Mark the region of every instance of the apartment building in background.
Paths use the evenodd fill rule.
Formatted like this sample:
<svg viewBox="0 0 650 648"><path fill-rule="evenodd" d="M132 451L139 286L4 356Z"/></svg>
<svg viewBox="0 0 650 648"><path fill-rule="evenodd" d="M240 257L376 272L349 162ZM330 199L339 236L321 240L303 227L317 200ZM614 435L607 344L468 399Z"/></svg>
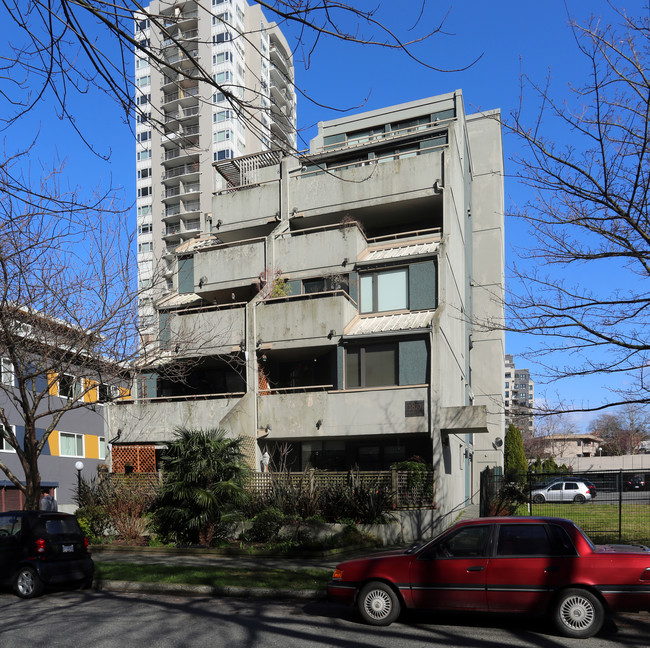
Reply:
<svg viewBox="0 0 650 648"><path fill-rule="evenodd" d="M294 150L296 142L296 101L291 50L277 25L266 20L259 5L249 6L245 0L213 0L203 3L193 0L154 0L135 24L135 39L160 56L166 64L155 64L137 48L135 53L137 208L138 281L143 293L139 306L140 323L146 343L153 340L157 326L154 302L162 294L175 290L175 249L184 242L217 227L221 216L212 212L212 193L223 185L212 164L271 149ZM223 91L218 91L205 78L214 80Z"/></svg>
<svg viewBox="0 0 650 648"><path fill-rule="evenodd" d="M512 354L505 354L505 369L504 398L506 421L505 420L506 429L512 423L523 432L534 433L534 382L530 377L529 369L517 368Z"/></svg>
<svg viewBox="0 0 650 648"><path fill-rule="evenodd" d="M120 472L127 457L139 471L156 470L158 450L173 437L174 427L221 428L243 440L251 467L262 471L269 456L272 468L387 470L394 462L419 457L436 467L436 502L442 514L471 501L478 494L479 474L485 467L502 466L504 333L475 325L476 320L503 319L504 261L503 155L498 111L466 115L461 91L451 93L320 123L307 155L297 156L276 150L215 161L214 165L225 185L212 196L212 227L175 247L173 289L156 302L160 347L155 361L140 370L134 399L109 406L107 435L120 437L113 447L113 471Z"/></svg>

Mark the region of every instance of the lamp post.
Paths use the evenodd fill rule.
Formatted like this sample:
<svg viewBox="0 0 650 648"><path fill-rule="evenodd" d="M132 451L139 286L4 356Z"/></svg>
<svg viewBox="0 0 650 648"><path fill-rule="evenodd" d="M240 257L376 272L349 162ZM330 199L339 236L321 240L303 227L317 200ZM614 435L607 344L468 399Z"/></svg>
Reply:
<svg viewBox="0 0 650 648"><path fill-rule="evenodd" d="M75 468L77 471L77 481L78 491L77 495L79 499L81 496L81 471L83 470L84 466L83 462L78 460L75 464Z"/></svg>
<svg viewBox="0 0 650 648"><path fill-rule="evenodd" d="M599 454L599 456L602 457L602 449L604 448L600 447L598 448Z"/></svg>

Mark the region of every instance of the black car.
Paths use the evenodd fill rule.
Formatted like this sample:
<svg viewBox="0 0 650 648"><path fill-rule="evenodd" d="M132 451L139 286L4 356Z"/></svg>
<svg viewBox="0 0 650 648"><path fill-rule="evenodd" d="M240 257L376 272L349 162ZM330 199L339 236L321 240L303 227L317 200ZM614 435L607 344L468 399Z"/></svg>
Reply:
<svg viewBox="0 0 650 648"><path fill-rule="evenodd" d="M0 514L0 584L12 586L19 598L30 598L40 595L46 586L74 584L87 588L93 583L94 565L88 550L88 543L75 517L65 513L38 511L8 511Z"/></svg>
<svg viewBox="0 0 650 648"><path fill-rule="evenodd" d="M625 483L625 490L629 491L638 490L645 490L647 487L645 479L645 476L641 474L637 474L628 479Z"/></svg>

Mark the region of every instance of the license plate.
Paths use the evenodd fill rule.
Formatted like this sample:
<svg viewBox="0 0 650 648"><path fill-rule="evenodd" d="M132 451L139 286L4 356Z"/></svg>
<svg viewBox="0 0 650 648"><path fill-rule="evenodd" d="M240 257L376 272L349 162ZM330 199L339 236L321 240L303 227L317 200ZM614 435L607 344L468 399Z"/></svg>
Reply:
<svg viewBox="0 0 650 648"><path fill-rule="evenodd" d="M74 545L62 545L62 552L65 553L70 553L74 552Z"/></svg>

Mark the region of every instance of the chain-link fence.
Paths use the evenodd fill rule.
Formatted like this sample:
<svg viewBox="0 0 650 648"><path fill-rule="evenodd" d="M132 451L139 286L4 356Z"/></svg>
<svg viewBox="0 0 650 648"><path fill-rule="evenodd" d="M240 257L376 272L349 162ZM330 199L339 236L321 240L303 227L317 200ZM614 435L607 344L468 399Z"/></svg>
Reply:
<svg viewBox="0 0 650 648"><path fill-rule="evenodd" d="M486 470L481 477L481 515L485 516L506 514L569 518L574 521L596 542L616 541L649 544L650 540L650 473L635 471L587 471L576 474L534 473L505 477L497 471Z"/></svg>

